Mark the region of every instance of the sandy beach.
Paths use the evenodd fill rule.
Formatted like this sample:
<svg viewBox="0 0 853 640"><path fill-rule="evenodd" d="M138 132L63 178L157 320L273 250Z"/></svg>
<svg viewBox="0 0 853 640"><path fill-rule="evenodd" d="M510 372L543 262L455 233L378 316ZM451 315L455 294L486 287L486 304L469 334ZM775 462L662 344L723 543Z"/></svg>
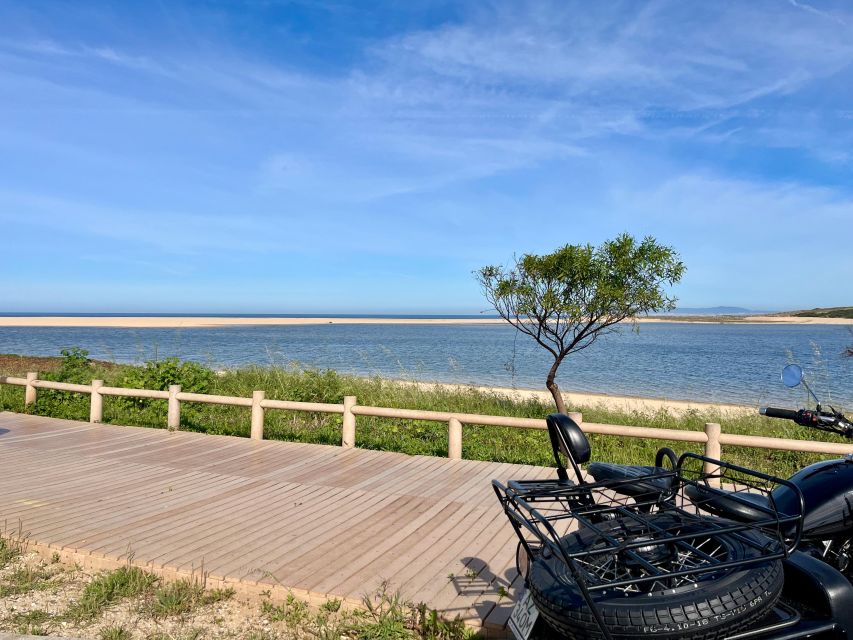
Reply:
<svg viewBox="0 0 853 640"><path fill-rule="evenodd" d="M660 398L651 398L631 396L621 396L561 390L564 400L569 407L602 407L612 411L650 413L665 411L677 416L693 411L703 414L714 414L719 413L730 417L757 413L757 407L737 404L710 403ZM463 385L443 383L431 383L395 380L401 384L407 384L424 390L443 389L454 391L463 391L468 389L507 396L516 400L537 399L549 404L554 402L551 395L547 390L542 390Z"/></svg>
<svg viewBox="0 0 853 640"><path fill-rule="evenodd" d="M273 326L338 324L346 325L363 324L429 325L457 325L502 324L504 320L497 318L357 318L323 317L301 318L279 317L171 317L167 316L153 317L116 316L112 317L84 316L1 316L0 327L94 327L117 328L205 328L258 325ZM741 324L814 324L853 325L853 319L843 318L813 318L789 316L752 316L730 320L692 316L688 318L674 316L637 319L641 323L671 322L714 323L734 322Z"/></svg>
<svg viewBox="0 0 853 640"><path fill-rule="evenodd" d="M465 318L459 319L435 318L421 319L399 318L356 318L322 317L300 318L278 317L171 317L136 317L132 316L122 317L79 317L73 316L63 317L31 316L29 317L0 317L0 327L96 327L119 328L207 328L233 326L274 326L340 324L349 325L359 324L444 325L485 324L502 324L503 320L494 318L472 319Z"/></svg>
<svg viewBox="0 0 853 640"><path fill-rule="evenodd" d="M761 323L792 324L808 324L831 325L853 325L853 318L838 318L816 317L782 316L750 316L746 320L750 322Z"/></svg>

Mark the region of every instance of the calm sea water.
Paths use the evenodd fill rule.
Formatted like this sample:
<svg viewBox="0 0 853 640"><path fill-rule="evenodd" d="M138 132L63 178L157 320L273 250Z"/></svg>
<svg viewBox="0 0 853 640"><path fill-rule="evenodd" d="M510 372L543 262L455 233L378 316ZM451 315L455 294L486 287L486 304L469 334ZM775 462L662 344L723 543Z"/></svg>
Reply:
<svg viewBox="0 0 853 640"><path fill-rule="evenodd" d="M76 346L88 349L92 357L129 363L172 356L204 362L218 368L248 364L293 364L357 374L430 381L525 388L543 388L550 357L529 338L504 325L334 325L304 326L253 326L200 329L27 328L0 328L0 354L57 355L61 349ZM566 358L557 381L567 390L705 401L791 406L805 402L802 390L788 390L779 383L779 371L788 362L800 362L811 376L813 386L823 400L853 409L853 359L841 357L844 348L853 343L853 334L848 327L827 325L770 325L652 323L640 325L639 334L627 329L598 341L593 347Z"/></svg>

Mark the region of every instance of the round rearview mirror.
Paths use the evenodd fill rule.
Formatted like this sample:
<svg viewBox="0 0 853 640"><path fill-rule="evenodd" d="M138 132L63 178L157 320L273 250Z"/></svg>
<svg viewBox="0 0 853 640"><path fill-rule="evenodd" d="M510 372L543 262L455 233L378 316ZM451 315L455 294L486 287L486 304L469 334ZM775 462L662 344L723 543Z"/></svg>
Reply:
<svg viewBox="0 0 853 640"><path fill-rule="evenodd" d="M792 388L797 386L803 381L803 370L798 364L790 364L785 366L781 375L781 379L786 386Z"/></svg>

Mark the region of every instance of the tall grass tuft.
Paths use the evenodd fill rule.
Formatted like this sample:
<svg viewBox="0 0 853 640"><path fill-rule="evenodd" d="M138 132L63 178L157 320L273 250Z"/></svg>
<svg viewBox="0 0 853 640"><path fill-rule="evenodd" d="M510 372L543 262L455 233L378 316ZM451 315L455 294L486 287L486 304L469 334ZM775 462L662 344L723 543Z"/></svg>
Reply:
<svg viewBox="0 0 853 640"><path fill-rule="evenodd" d="M87 584L78 601L71 606L66 613L67 617L77 622L94 619L98 616L107 608L125 598L142 596L151 591L158 582L158 578L152 574L144 571L140 568L128 565L115 570L102 574Z"/></svg>

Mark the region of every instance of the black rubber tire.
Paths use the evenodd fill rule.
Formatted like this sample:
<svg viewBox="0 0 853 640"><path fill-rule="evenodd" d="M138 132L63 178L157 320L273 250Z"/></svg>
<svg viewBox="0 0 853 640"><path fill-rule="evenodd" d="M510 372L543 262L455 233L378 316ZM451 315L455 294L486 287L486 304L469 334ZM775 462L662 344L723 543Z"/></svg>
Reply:
<svg viewBox="0 0 853 640"><path fill-rule="evenodd" d="M707 573L699 583L668 590L626 595L622 592L595 592L593 597L612 639L653 637L657 640L671 640L688 637L692 640L709 640L731 634L747 627L767 614L781 594L784 577L781 560L774 560L711 576ZM603 638L599 625L565 563L546 552L538 555L531 564L528 585L535 603L546 622L566 638ZM682 533L703 534L703 517L683 517L671 514L649 515L663 526L680 526ZM754 558L759 553L734 536L723 534L717 538L726 545L729 560ZM570 550L576 551L595 543L600 538L593 531L587 530L567 535L564 540ZM634 521L616 520L601 525L610 535L619 538L637 534L637 525ZM761 535L744 530L739 536L754 536L757 541Z"/></svg>

